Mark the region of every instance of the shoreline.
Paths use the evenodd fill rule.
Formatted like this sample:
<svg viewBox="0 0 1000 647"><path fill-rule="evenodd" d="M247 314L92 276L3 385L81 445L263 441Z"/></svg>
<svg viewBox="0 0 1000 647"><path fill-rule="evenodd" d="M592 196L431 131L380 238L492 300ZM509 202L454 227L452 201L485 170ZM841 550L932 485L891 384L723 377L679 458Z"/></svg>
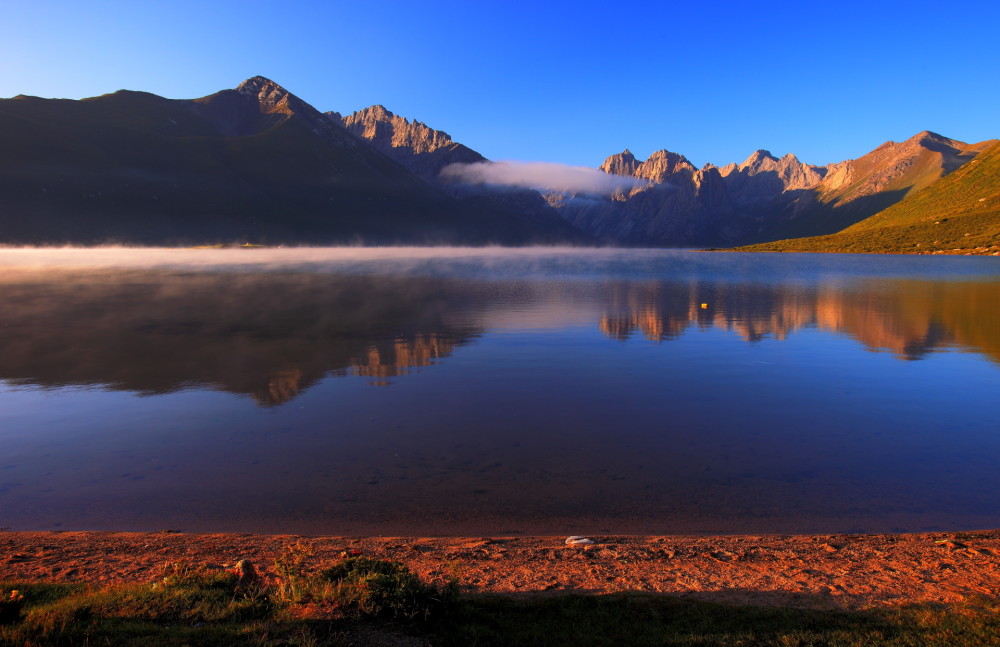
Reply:
<svg viewBox="0 0 1000 647"><path fill-rule="evenodd" d="M681 536L593 535L593 545L568 546L564 537L531 536L497 537L348 537L291 535L152 533L95 531L0 531L0 580L10 582L59 581L106 585L158 580L166 563L181 562L229 568L242 558L252 560L265 577L273 578L274 559L291 546L310 554L308 563L314 567L339 561L347 553L402 562L427 581L457 580L462 590L471 594L542 595L573 593L596 595L623 592L656 593L718 603L812 609L861 609L910 604L952 605L977 596L1000 596L1000 529L979 531L860 535L853 534Z"/></svg>

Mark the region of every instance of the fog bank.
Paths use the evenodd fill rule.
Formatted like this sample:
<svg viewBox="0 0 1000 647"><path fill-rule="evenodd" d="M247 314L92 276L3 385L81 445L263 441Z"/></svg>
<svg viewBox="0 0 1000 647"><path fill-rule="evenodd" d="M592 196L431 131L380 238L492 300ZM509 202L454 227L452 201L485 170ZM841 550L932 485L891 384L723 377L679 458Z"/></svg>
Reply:
<svg viewBox="0 0 1000 647"><path fill-rule="evenodd" d="M467 164L451 164L442 169L441 176L448 180L474 184L485 184L526 188L544 191L598 195L609 195L615 191L648 185L647 181L636 178L609 174L593 168L542 162L509 161L493 162L486 161Z"/></svg>

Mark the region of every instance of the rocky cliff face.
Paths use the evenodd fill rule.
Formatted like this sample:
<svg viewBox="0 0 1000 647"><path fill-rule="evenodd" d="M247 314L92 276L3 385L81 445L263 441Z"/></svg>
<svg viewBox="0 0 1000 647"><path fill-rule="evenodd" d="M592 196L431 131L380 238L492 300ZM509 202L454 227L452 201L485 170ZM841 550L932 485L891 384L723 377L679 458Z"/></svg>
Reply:
<svg viewBox="0 0 1000 647"><path fill-rule="evenodd" d="M432 129L424 123L395 115L380 105L375 105L344 117L334 112L326 113L330 120L341 124L350 132L368 141L381 151L411 171L425 178L436 182L442 168L452 163L471 163L485 161L484 157L474 150L453 141L447 133Z"/></svg>
<svg viewBox="0 0 1000 647"><path fill-rule="evenodd" d="M599 166L599 170L610 174L634 177L647 180L652 182L661 183L678 174L689 175L696 171L695 167L682 155L662 149L652 153L646 161L638 161L627 148L623 153L610 156Z"/></svg>
<svg viewBox="0 0 1000 647"><path fill-rule="evenodd" d="M734 204L743 207L757 206L766 204L785 192L807 189L818 184L826 174L826 168L803 164L791 152L778 159L765 150L757 150L741 164L728 164L720 169L720 173L725 179L727 189Z"/></svg>
<svg viewBox="0 0 1000 647"><path fill-rule="evenodd" d="M656 183L660 183L668 181L676 176L690 177L697 169L682 155L662 149L652 153L648 159L637 166L633 174L637 178L645 179Z"/></svg>
<svg viewBox="0 0 1000 647"><path fill-rule="evenodd" d="M397 116L380 105L375 105L341 118L341 121L348 130L368 140L381 149L406 148L412 153L416 154L432 152L441 148L449 147L455 143L446 132L430 129L423 123Z"/></svg>
<svg viewBox="0 0 1000 647"><path fill-rule="evenodd" d="M665 150L655 151L646 161L638 161L628 149L622 153L608 157L599 168L605 172L644 179L649 182L626 191L619 191L604 199L563 199L556 203L561 214L582 230L606 241L634 245L661 245L674 246L726 244L739 239L745 226L731 205L722 177L717 168L709 165L699 171L682 155Z"/></svg>
<svg viewBox="0 0 1000 647"><path fill-rule="evenodd" d="M610 156L599 166L599 170L609 174L633 177L640 163L634 156L629 149L625 149L622 153Z"/></svg>

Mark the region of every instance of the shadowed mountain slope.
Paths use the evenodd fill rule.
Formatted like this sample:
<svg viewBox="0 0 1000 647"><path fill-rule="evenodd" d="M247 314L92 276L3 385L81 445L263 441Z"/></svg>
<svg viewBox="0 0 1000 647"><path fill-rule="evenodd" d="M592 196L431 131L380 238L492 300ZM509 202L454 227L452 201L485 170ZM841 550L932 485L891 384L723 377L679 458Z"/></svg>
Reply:
<svg viewBox="0 0 1000 647"><path fill-rule="evenodd" d="M748 227L741 215L734 209L718 169L710 164L698 170L682 155L665 150L654 151L645 162L639 160L627 149L621 153L608 157L599 168L606 173L631 177L647 181L627 190L619 190L607 198L573 196L555 201L563 215L578 228L607 242L631 245L679 246L724 244L742 240Z"/></svg>
<svg viewBox="0 0 1000 647"><path fill-rule="evenodd" d="M754 251L896 252L901 253L961 253L1000 254L1000 143L996 143L950 174L898 203L833 235L785 240L743 248Z"/></svg>
<svg viewBox="0 0 1000 647"><path fill-rule="evenodd" d="M380 105L374 105L344 117L334 111L326 113L327 117L344 127L411 171L460 201L465 208L473 212L499 213L514 221L523 221L528 226L568 242L592 242L591 237L583 234L550 206L538 191L517 187L501 187L460 183L445 177L440 172L451 164L471 164L489 161L484 156L462 144L454 142L447 133L433 129L421 122L396 115Z"/></svg>
<svg viewBox="0 0 1000 647"><path fill-rule="evenodd" d="M423 242L514 243L560 240L564 233L496 209L471 209L416 176L285 89L263 77L253 77L236 88L193 100L172 100L141 92L124 91L80 101L45 99L21 96L0 101L0 220L3 243L100 243L177 244L249 241L263 243Z"/></svg>

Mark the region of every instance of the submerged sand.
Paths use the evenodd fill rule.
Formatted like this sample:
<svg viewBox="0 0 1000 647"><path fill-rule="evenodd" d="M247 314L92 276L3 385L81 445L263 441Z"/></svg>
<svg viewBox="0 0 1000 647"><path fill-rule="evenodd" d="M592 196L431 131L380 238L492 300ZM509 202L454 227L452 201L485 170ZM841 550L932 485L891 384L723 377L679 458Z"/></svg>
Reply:
<svg viewBox="0 0 1000 647"><path fill-rule="evenodd" d="M275 558L295 544L312 553L309 563L318 566L339 560L347 553L401 561L427 580L457 579L465 592L546 595L570 592L590 594L635 591L673 595L721 603L855 609L914 603L959 603L973 596L1000 596L1000 530L968 532L884 535L738 536L594 536L592 545L566 546L564 537L340 537L276 535L88 532L0 532L0 581L68 581L107 584L156 580L166 563L181 562L227 567L242 559L251 559L266 576L272 578Z"/></svg>

